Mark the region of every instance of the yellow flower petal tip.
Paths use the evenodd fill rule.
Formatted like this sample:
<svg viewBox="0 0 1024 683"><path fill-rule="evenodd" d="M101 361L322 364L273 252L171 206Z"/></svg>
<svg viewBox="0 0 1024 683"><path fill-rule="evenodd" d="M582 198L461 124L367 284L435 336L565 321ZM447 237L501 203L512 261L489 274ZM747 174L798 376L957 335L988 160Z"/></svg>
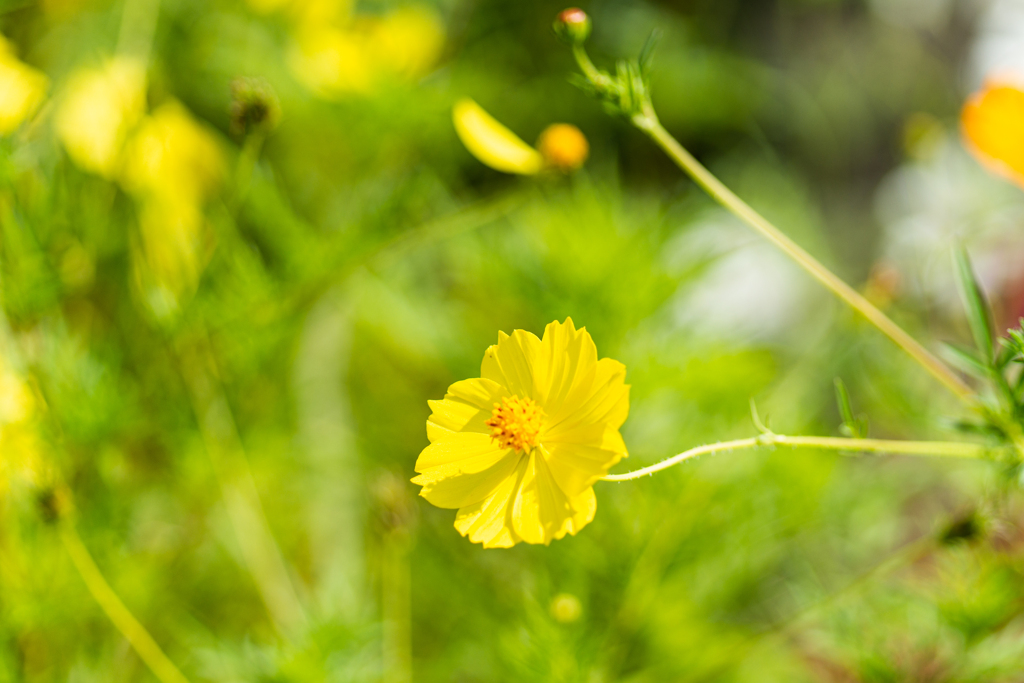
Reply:
<svg viewBox="0 0 1024 683"><path fill-rule="evenodd" d="M43 101L49 82L45 75L20 61L15 56L13 47L0 36L0 136L12 133L26 120L33 115Z"/></svg>
<svg viewBox="0 0 1024 683"><path fill-rule="evenodd" d="M1024 187L1024 90L1017 86L1006 83L990 82L968 100L961 113L961 128L967 147L984 166L993 173L1003 176Z"/></svg>
<svg viewBox="0 0 1024 683"><path fill-rule="evenodd" d="M419 454L412 482L423 487L419 494L438 507L458 510L454 526L463 535L487 548L512 546L521 541L545 545L568 534L575 534L593 519L597 504L592 485L628 453L619 431L629 412L629 386L625 384L625 367L615 360L598 358L596 347L586 328L576 329L571 319L549 323L541 338L520 329L509 335L500 332L498 343L485 351L480 378L464 380L451 385L443 400L429 401L432 413L426 424L430 445Z"/></svg>
<svg viewBox="0 0 1024 683"><path fill-rule="evenodd" d="M544 168L545 162L541 154L492 117L473 100L466 98L455 103L453 110L453 120L456 131L463 143L473 156L489 167L502 172L526 175L536 174Z"/></svg>
<svg viewBox="0 0 1024 683"><path fill-rule="evenodd" d="M589 156L589 143L579 128L570 124L558 123L550 126L541 133L538 142L538 148L547 166L566 173L579 169Z"/></svg>

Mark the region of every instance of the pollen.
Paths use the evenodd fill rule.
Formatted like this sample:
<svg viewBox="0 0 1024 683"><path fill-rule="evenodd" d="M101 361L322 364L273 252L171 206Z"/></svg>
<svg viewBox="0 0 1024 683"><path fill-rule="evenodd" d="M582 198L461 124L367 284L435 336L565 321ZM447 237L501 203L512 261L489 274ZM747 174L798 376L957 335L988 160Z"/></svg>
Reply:
<svg viewBox="0 0 1024 683"><path fill-rule="evenodd" d="M520 398L514 395L503 399L501 403L495 403L491 418L485 423L491 429L491 437L501 447L523 452L528 452L537 445L544 417L544 411L529 397Z"/></svg>

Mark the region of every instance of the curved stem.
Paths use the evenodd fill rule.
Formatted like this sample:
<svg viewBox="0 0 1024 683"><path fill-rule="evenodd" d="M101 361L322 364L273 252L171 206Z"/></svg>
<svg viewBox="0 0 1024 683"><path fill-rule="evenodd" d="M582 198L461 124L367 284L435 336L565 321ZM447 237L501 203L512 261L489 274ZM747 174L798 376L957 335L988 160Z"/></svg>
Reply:
<svg viewBox="0 0 1024 683"><path fill-rule="evenodd" d="M913 358L934 377L959 398L973 404L974 391L936 357L864 297L834 274L786 235L742 200L701 164L650 114L640 114L632 118L632 122L643 131L685 172L716 201L771 242L839 298L859 313Z"/></svg>
<svg viewBox="0 0 1024 683"><path fill-rule="evenodd" d="M602 480L618 482L634 480L663 470L700 455L762 447L779 446L865 453L884 453L927 456L970 458L983 458L989 453L989 449L977 445L953 442L913 441L844 438L838 437L794 437L771 434L761 436L715 443L693 448L648 467L626 473L605 475Z"/></svg>
<svg viewBox="0 0 1024 683"><path fill-rule="evenodd" d="M74 564L90 593L114 625L128 641L137 653L161 683L189 683L187 679L166 655L148 632L122 602L104 578L71 522L67 522L62 525L60 533L64 545Z"/></svg>

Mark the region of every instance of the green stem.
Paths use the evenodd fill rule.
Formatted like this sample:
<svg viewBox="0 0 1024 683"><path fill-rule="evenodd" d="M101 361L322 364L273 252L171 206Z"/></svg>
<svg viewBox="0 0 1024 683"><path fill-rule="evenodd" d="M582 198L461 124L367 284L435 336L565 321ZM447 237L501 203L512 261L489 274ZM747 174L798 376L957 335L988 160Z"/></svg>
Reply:
<svg viewBox="0 0 1024 683"><path fill-rule="evenodd" d="M204 329L197 350L182 352L181 369L198 423L199 430L219 483L229 520L234 529L243 560L278 631L287 638L294 638L307 624L306 613L293 583L282 553L271 531L237 426L216 372L207 334Z"/></svg>
<svg viewBox="0 0 1024 683"><path fill-rule="evenodd" d="M633 117L632 122L644 132L704 190L715 200L777 247L840 299L859 313L907 353L957 397L973 404L974 391L929 351L859 293L839 278L786 235L737 196L701 164L653 117L645 113Z"/></svg>
<svg viewBox="0 0 1024 683"><path fill-rule="evenodd" d="M663 470L687 460L701 455L771 446L779 446L865 453L885 453L911 455L968 458L983 458L990 452L987 448L977 445L953 442L913 441L844 438L838 437L794 437L771 434L710 444L693 448L648 467L622 474L605 475L602 480L618 482L634 480Z"/></svg>
<svg viewBox="0 0 1024 683"><path fill-rule="evenodd" d="M67 522L61 526L60 535L67 551L90 593L114 625L128 641L140 657L162 683L189 683L187 679L166 655L148 632L122 602L104 578L71 522Z"/></svg>
<svg viewBox="0 0 1024 683"><path fill-rule="evenodd" d="M747 224L782 251L839 298L859 313L888 337L959 398L976 408L977 403L973 390L944 364L864 297L834 274L729 189L691 155L661 124L646 92L640 93L629 93L631 104L630 120L636 127L644 132L688 175L717 202ZM623 84L595 67L580 43L573 46L574 58L586 77L602 96L614 100L621 100L627 89Z"/></svg>

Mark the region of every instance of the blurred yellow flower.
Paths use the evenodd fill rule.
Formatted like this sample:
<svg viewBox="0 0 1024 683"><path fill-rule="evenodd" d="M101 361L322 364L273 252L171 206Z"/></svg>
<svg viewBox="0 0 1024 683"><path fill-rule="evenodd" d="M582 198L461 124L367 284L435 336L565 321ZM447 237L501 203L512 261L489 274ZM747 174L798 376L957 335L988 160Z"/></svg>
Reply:
<svg viewBox="0 0 1024 683"><path fill-rule="evenodd" d="M470 153L487 166L502 172L525 175L537 174L546 169L552 169L567 173L578 169L585 161L589 152L589 145L584 135L577 127L570 124L553 124L543 131L538 141L539 150L532 147L491 116L474 101L464 97L453 106L453 121L457 134Z"/></svg>
<svg viewBox="0 0 1024 683"><path fill-rule="evenodd" d="M8 364L0 362L0 455L0 491L7 488L16 478L32 484L38 483L42 475L43 463L39 438L35 428L37 409L35 396L23 379Z"/></svg>
<svg viewBox="0 0 1024 683"><path fill-rule="evenodd" d="M430 402L432 413L426 425L430 445L421 452L414 469L420 474L411 481L423 487L420 494L437 507L458 509L455 526L461 534L486 547L510 547L520 541L546 544L569 533L573 535L593 519L597 504L592 485L628 452L618 430L627 417L629 387L625 383L625 366L609 358L599 360L593 340L585 328L577 330L569 318L564 324L556 321L546 327L542 340L523 330L499 334L499 343L485 351L480 378L453 383L443 400Z"/></svg>
<svg viewBox="0 0 1024 683"><path fill-rule="evenodd" d="M67 84L56 113L56 131L72 160L82 168L111 179L117 175L124 145L132 129L142 116L145 109L145 69L138 60L117 56L98 69L84 69L73 74Z"/></svg>
<svg viewBox="0 0 1024 683"><path fill-rule="evenodd" d="M404 7L382 17L358 16L350 21L332 20L327 10L305 10L296 29L294 43L288 55L289 66L304 85L319 96L330 99L354 93L365 94L389 79L410 80L425 74L436 63L444 43L444 29L439 17L431 10L423 6Z"/></svg>
<svg viewBox="0 0 1024 683"><path fill-rule="evenodd" d="M16 57L12 46L0 36L0 135L7 135L15 130L37 110L45 95L48 85L48 80L45 75L20 61Z"/></svg>
<svg viewBox="0 0 1024 683"><path fill-rule="evenodd" d="M407 6L392 12L372 24L369 43L379 68L387 74L406 79L415 79L429 72L441 54L445 38L444 27L436 13L423 6Z"/></svg>
<svg viewBox="0 0 1024 683"><path fill-rule="evenodd" d="M136 196L156 196L180 203L199 203L218 186L225 173L225 163L221 148L215 135L196 120L182 104L173 100L160 106L140 124L125 151L125 159L121 177L125 189Z"/></svg>
<svg viewBox="0 0 1024 683"><path fill-rule="evenodd" d="M139 202L139 221L141 237L141 265L146 267L137 274L148 304L160 315L171 314L176 308L180 297L194 289L202 269L204 204L221 182L226 172L222 150L215 136L203 126L179 102L171 101L160 107L140 123L138 130L127 145L121 178L122 185Z"/></svg>
<svg viewBox="0 0 1024 683"><path fill-rule="evenodd" d="M973 95L964 106L961 115L961 127L968 148L982 164L992 172L1006 177L1024 187L1024 91L1014 85L991 82Z"/></svg>
<svg viewBox="0 0 1024 683"><path fill-rule="evenodd" d="M300 81L311 91L322 98L329 99L352 93L366 93L372 88L374 76L374 67L371 63L372 55L366 44L366 35L327 26L302 28L288 54L289 66Z"/></svg>

